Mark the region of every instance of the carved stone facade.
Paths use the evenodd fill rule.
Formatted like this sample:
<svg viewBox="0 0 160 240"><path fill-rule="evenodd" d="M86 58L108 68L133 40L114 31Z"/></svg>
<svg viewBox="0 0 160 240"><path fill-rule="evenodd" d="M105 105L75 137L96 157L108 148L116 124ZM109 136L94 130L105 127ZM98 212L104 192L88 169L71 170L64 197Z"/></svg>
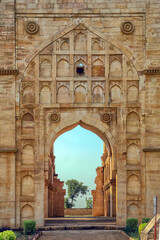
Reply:
<svg viewBox="0 0 160 240"><path fill-rule="evenodd" d="M57 203L54 185L56 181L53 144L57 137L79 125L97 134L104 142L103 169L104 179L103 186L104 216L116 216L117 225L125 225L126 217L150 217L153 212L152 200L154 196L160 196L160 113L159 109L160 105L159 89L160 79L160 61L159 57L160 49L160 26L159 22L160 6L159 0L137 0L129 2L125 0L114 1L106 0L68 0L34 1L8 0L0 3L2 10L1 14L0 41L1 46L0 57L0 196L0 225L19 227L25 219L35 219L38 227L44 225L44 218L54 211ZM62 198L64 194L63 183L59 181L59 191Z"/></svg>

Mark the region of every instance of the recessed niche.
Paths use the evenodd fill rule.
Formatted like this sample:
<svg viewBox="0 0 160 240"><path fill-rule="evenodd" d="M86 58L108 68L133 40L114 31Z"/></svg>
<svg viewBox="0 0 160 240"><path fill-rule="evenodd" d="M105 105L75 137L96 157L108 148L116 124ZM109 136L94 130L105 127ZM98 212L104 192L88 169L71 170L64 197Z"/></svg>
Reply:
<svg viewBox="0 0 160 240"><path fill-rule="evenodd" d="M85 67L83 62L78 62L76 65L76 76L84 76L85 74Z"/></svg>

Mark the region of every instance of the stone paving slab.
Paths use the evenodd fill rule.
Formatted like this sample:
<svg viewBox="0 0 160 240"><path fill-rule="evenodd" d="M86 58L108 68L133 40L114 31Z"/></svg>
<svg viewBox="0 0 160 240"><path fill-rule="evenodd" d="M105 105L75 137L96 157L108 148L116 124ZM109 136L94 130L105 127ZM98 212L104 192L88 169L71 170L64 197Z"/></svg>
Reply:
<svg viewBox="0 0 160 240"><path fill-rule="evenodd" d="M130 238L120 231L116 230L112 231L113 230L102 230L104 231L98 230L86 230L80 231L82 230L76 231L76 230L74 231L53 231L43 232L41 237L38 239L43 240L129 240Z"/></svg>

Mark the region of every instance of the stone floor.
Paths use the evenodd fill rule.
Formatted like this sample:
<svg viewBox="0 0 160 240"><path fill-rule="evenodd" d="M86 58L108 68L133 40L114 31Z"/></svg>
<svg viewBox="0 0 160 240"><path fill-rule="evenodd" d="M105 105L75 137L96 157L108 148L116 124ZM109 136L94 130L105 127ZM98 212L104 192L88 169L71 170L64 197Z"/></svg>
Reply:
<svg viewBox="0 0 160 240"><path fill-rule="evenodd" d="M129 237L128 237L120 231L118 230L113 230L115 231L109 230L87 230L76 230L74 231L49 231L43 232L42 236L38 239L43 240L129 240Z"/></svg>
<svg viewBox="0 0 160 240"><path fill-rule="evenodd" d="M116 225L116 218L104 217L74 217L76 216L72 217L50 218L45 219L45 226L54 226L67 225L65 226L72 225L93 225L91 226L96 225L112 225L112 224Z"/></svg>

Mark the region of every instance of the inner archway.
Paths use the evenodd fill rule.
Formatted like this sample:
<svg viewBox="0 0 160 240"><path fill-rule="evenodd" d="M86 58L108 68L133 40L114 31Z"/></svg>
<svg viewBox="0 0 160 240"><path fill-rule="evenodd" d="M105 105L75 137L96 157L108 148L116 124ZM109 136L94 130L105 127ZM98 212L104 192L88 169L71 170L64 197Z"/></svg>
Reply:
<svg viewBox="0 0 160 240"><path fill-rule="evenodd" d="M101 143L101 149L99 152L98 160L96 163L95 168L92 161L91 167L94 172L96 168L96 173L92 179L92 185L87 183L83 178L77 179L78 180L89 186L90 189L94 191L90 191L90 196L93 195L93 207L92 216L99 216L116 217L116 176L113 170L113 165L112 160L113 156L112 149L104 133L103 133L95 127L85 123L83 121L79 121L79 122L62 129L57 133L51 146L50 153L48 171L48 181L53 183L53 189L49 189L50 184L46 185L46 198L48 197L45 202L48 205L45 217L60 217L64 216L64 199L65 191L63 188L63 182L69 179L75 178L77 167L76 162L78 166L79 163L73 160L72 164L71 169L67 166L70 171L75 172L75 174L71 178L69 174L66 179L64 176L64 172L68 172L67 168L64 170L60 173L61 165L67 164L67 157L63 152L62 157L62 161L57 169L56 164L56 157L58 162L55 149L57 141L64 135L76 130L77 129L81 129L88 132L93 136L97 137ZM76 207L84 208L84 202L80 207L79 203ZM94 179L96 184L96 189L94 190L94 184L93 186ZM65 148L61 146L63 151L65 152ZM87 178L91 179L88 173ZM108 185L107 181L112 182ZM93 152L96 151L95 146ZM87 170L89 170L89 166L88 164ZM88 145L86 141L86 148ZM83 166L86 164L82 162ZM72 150L75 148L72 146ZM64 138L62 142L64 143ZM79 138L79 135L76 136ZM106 143L103 141L106 140ZM90 130L88 131L84 129ZM87 174L87 172L83 174Z"/></svg>
<svg viewBox="0 0 160 240"><path fill-rule="evenodd" d="M64 133L56 139L53 146L55 158L55 170L58 175L58 178L62 181L64 181L64 185L66 192L65 198L68 198L67 191L67 187L65 183L68 180L74 179L79 182L83 182L89 188L89 192L83 197L78 197L74 203L73 209L77 209L81 208L81 211L85 212L84 208L86 208L86 203L85 198L92 198L91 192L96 186L94 182L96 177L96 168L101 166L101 157L103 153L103 141L95 134L79 126L78 126L70 131ZM67 215L67 211L65 211L65 215ZM88 211L89 213L92 211Z"/></svg>

